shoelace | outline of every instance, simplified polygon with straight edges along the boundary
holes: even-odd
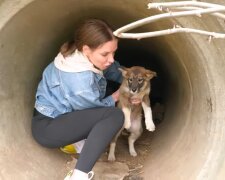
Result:
[[[69,180],[72,175],[73,171],[74,170],[70,170],[67,174],[65,178],[63,179],[65,180]]]

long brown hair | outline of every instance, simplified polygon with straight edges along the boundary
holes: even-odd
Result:
[[[112,29],[107,23],[102,20],[98,19],[90,19],[85,21],[78,27],[78,28],[75,32],[74,39],[71,41],[65,43],[61,46],[60,51],[64,57],[69,55],[73,53],[76,49],[80,51],[82,51],[83,46],[86,45],[90,47],[88,48],[95,49],[105,43],[114,39],[118,39],[113,35],[113,31]]]

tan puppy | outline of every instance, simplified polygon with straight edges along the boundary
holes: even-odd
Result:
[[[111,141],[110,148],[108,158],[109,161],[115,161],[115,152],[116,142],[118,137],[125,127],[130,133],[128,140],[129,147],[129,151],[131,156],[137,156],[134,146],[134,142],[139,138],[143,131],[142,124],[142,108],[143,108],[145,120],[146,129],[150,131],[154,131],[155,127],[154,123],[152,119],[152,111],[151,111],[149,95],[150,93],[150,81],[156,74],[155,72],[148,70],[143,67],[137,66],[132,66],[134,67],[120,69],[124,78],[119,90],[120,94],[119,100],[118,107],[120,107],[124,113],[125,119],[124,128],[122,128],[120,132],[116,135],[112,142]],[[142,103],[134,104],[135,100],[140,100]]]

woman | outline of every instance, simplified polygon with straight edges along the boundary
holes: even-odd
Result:
[[[114,61],[114,55],[117,48],[118,40],[113,34],[112,30],[103,20],[93,19],[83,22],[76,31],[73,42],[65,43],[61,48],[60,52],[56,57],[53,62],[47,66],[43,73],[42,79],[37,88],[34,116],[32,122],[32,131],[34,139],[40,144],[46,147],[53,148],[58,148],[86,139],[85,143],[77,161],[75,169],[64,179],[73,180],[86,180],[91,179],[90,175],[93,176],[92,168],[114,136],[122,127],[124,122],[124,117],[122,111],[114,106],[118,100],[119,94],[118,90],[105,98],[106,84],[106,79],[112,80],[120,83],[122,80],[122,76],[118,69],[119,63]]]

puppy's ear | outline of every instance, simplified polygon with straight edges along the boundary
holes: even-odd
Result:
[[[122,73],[123,77],[126,77],[127,75],[128,69],[129,68],[121,67],[117,69],[120,70]]]
[[[157,73],[153,71],[149,70],[146,70],[145,74],[146,74],[147,79],[150,79],[148,80],[152,79],[152,78],[157,76]]]

